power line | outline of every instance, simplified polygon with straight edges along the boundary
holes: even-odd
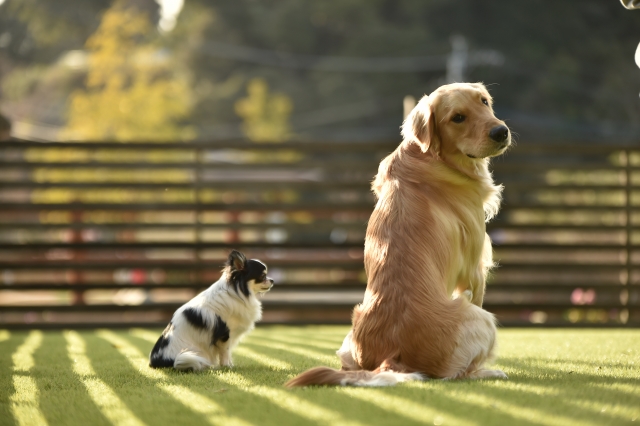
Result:
[[[414,56],[410,57],[358,57],[338,56],[302,55],[215,42],[208,42],[199,48],[202,53],[215,57],[290,69],[305,69],[317,71],[378,73],[383,72],[443,71],[449,67],[450,59],[454,53],[447,55]],[[466,52],[467,56],[466,63],[470,65],[502,65],[505,57],[497,51],[489,50]]]

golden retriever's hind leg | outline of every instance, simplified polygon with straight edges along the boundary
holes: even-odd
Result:
[[[462,301],[464,310],[465,319],[461,325],[459,334],[457,338],[458,345],[451,359],[451,368],[449,378],[456,379],[470,379],[499,378],[506,379],[507,377],[502,371],[485,369],[484,365],[494,359],[496,347],[496,329],[494,316],[488,312],[466,301]]]

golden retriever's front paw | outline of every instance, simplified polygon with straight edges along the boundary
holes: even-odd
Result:
[[[501,370],[485,370],[486,373],[485,378],[508,379],[508,376]]]
[[[508,379],[508,376],[501,370],[495,370],[481,369],[465,375],[461,378],[476,379]]]

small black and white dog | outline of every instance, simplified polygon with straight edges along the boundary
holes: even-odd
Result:
[[[179,308],[175,313],[150,353],[150,368],[172,367],[178,370],[189,370],[198,371],[218,365],[232,367],[231,352],[242,336],[253,329],[256,321],[262,318],[262,306],[255,295],[268,292],[273,285],[273,280],[267,277],[267,266],[258,260],[247,260],[240,251],[233,250],[229,256],[220,279],[204,291]]]

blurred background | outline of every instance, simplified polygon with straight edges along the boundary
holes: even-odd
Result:
[[[631,326],[640,324],[640,71],[632,59],[640,38],[640,11],[626,11],[618,0],[497,1],[451,0],[395,1],[384,0],[280,1],[234,0],[0,0],[0,115],[0,206],[0,327],[44,327],[114,325],[159,325],[166,322],[175,308],[215,280],[228,251],[236,247],[268,263],[280,286],[265,297],[265,322],[348,322],[351,307],[361,299],[366,281],[362,265],[362,247],[366,223],[374,201],[367,187],[381,159],[397,146],[404,111],[416,99],[450,81],[483,81],[495,99],[495,111],[517,135],[517,145],[505,156],[494,161],[495,179],[506,186],[503,212],[489,227],[500,265],[490,281],[486,305],[506,325],[561,326],[570,325]]]
[[[4,0],[0,6],[0,67],[2,112],[13,120],[15,137],[48,140],[215,140],[244,137],[256,139],[272,138],[325,139],[344,141],[397,138],[404,96],[427,94],[448,80],[482,81],[490,85],[498,113],[526,139],[638,142],[640,75],[632,59],[639,40],[640,12],[626,11],[618,1],[507,1],[437,0],[421,1],[359,0],[304,2],[294,1],[104,0]],[[102,125],[90,121],[100,114]],[[127,120],[135,111],[136,121]]]

